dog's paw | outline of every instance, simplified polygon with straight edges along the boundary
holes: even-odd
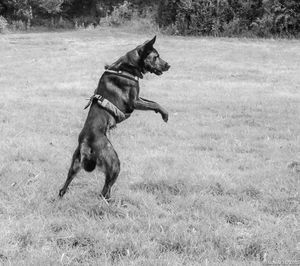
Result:
[[[62,198],[64,196],[65,192],[62,188],[59,192],[59,196],[58,194],[59,198]]]
[[[161,114],[162,116],[162,120],[163,118],[164,122],[167,122],[168,120],[168,116],[169,116],[167,112],[165,112]]]

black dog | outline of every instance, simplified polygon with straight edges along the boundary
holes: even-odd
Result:
[[[109,200],[111,188],[118,176],[120,171],[120,162],[116,152],[107,137],[108,130],[114,126],[129,117],[134,110],[152,110],[160,113],[164,121],[168,121],[168,112],[155,102],[141,98],[139,95],[140,90],[139,83],[139,78],[143,78],[143,74],[147,72],[153,73],[159,75],[171,68],[169,64],[160,58],[159,54],[153,47],[156,37],[137,47],[123,56],[110,66],[106,66],[106,70],[101,77],[97,87],[86,108],[91,105],[85,124],[79,136],[79,144],[74,153],[66,181],[63,187],[59,192],[59,196],[63,197],[70,183],[82,167],[89,172],[93,171],[97,165],[104,173],[106,178],[102,193],[105,198]]]

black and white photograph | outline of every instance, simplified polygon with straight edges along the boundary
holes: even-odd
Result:
[[[0,0],[0,265],[19,266],[77,265],[122,266],[259,266],[300,266],[300,0]]]

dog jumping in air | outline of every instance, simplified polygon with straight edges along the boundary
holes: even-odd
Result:
[[[59,196],[63,197],[69,185],[75,176],[82,168],[88,172],[92,172],[97,166],[105,175],[105,183],[101,193],[106,200],[110,199],[111,188],[115,182],[120,172],[120,162],[117,154],[107,136],[108,131],[115,126],[129,117],[134,110],[151,110],[160,113],[164,121],[168,122],[168,112],[156,102],[140,97],[140,91],[139,80],[148,72],[160,75],[169,69],[170,65],[162,59],[157,51],[153,46],[156,40],[156,36],[151,40],[147,41],[143,44],[128,52],[111,65],[104,67],[106,69],[100,79],[97,87],[86,108],[90,108],[83,128],[78,139],[78,145],[73,155],[71,165],[65,183],[59,192]]]

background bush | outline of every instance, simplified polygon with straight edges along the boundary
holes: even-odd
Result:
[[[6,19],[4,17],[0,16],[0,33],[5,31],[7,28],[7,24],[8,24]]]
[[[115,6],[114,5],[113,10],[110,15],[107,16],[107,20],[110,25],[119,25],[123,24],[127,21],[131,20],[133,14],[133,10],[132,5],[130,2],[127,1],[123,1],[125,2],[118,5],[119,6]]]
[[[263,37],[277,36],[282,37],[295,37],[299,36],[300,28],[300,0],[159,0],[132,0],[128,1],[116,0],[3,0],[0,4],[0,15],[11,24],[22,21],[26,28],[42,24],[48,27],[70,27],[82,26],[86,27],[90,25],[96,26],[100,24],[103,17],[109,25],[119,26],[134,18],[135,20],[139,17],[152,19],[155,14],[155,23],[163,30],[171,34],[192,35],[235,36],[245,36],[249,35]]]
[[[299,35],[300,27],[300,0],[163,0],[159,4],[157,19],[158,24],[162,27],[172,27],[174,32],[185,35],[215,35],[228,36],[250,34],[263,37],[276,36],[287,37]]]

